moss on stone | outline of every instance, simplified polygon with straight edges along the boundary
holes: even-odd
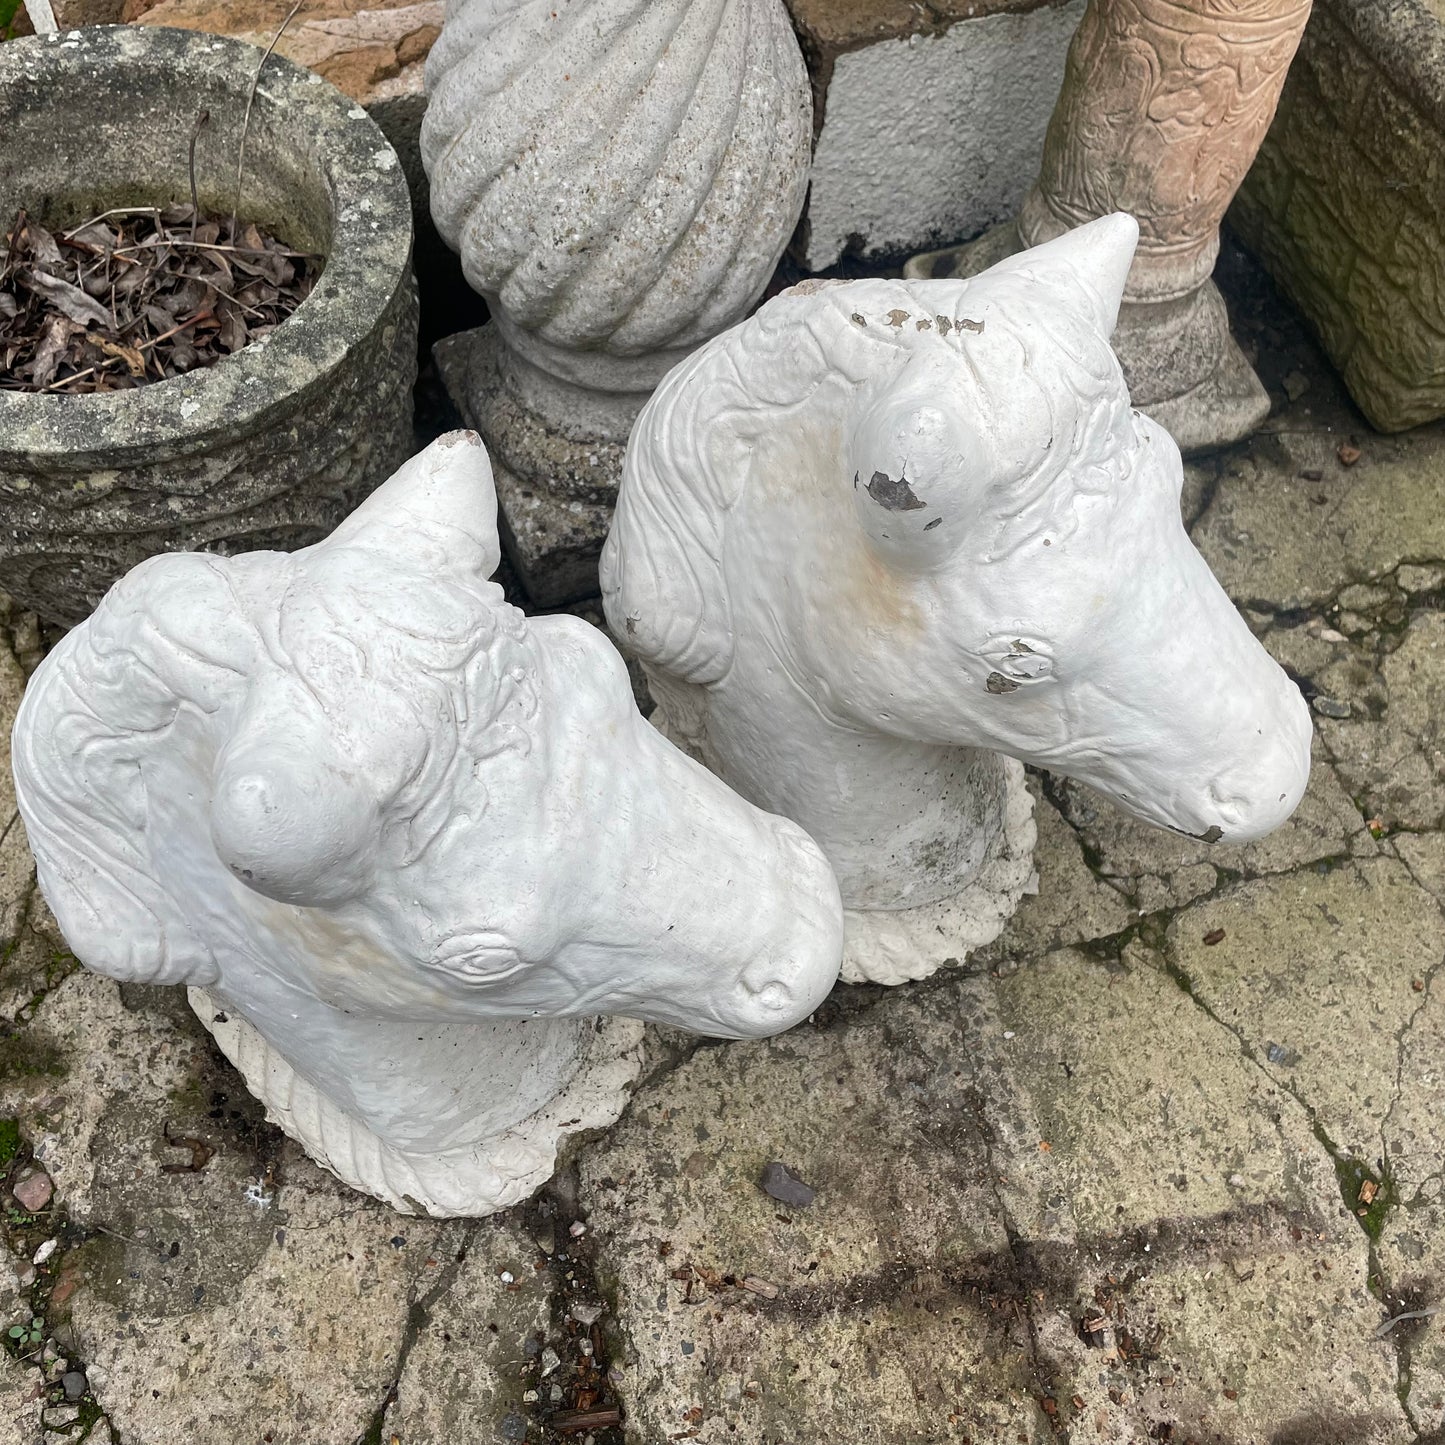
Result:
[[[62,1052],[51,1040],[29,1034],[19,1034],[8,1039],[0,1056],[0,1084],[20,1078],[42,1076],[59,1076],[65,1073]]]
[[[21,1138],[18,1121],[11,1119],[0,1119],[0,1169],[8,1166],[18,1153],[21,1146]]]
[[[1379,1242],[1387,1215],[1397,1202],[1396,1193],[1387,1167],[1379,1174],[1356,1156],[1339,1150],[1317,1124],[1314,1132],[1332,1156],[1344,1205],[1373,1243]]]

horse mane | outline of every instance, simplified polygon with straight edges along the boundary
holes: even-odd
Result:
[[[527,744],[524,723],[537,709],[521,646],[526,624],[490,582],[473,587],[392,565],[369,548],[365,567],[354,571],[358,548],[324,543],[296,554],[259,553],[232,560],[196,553],[154,556],[112,588],[91,618],[67,635],[38,669],[24,695],[14,731],[13,760],[17,794],[42,889],[77,957],[97,972],[128,982],[214,984],[220,975],[212,944],[190,927],[190,911],[155,868],[147,841],[146,756],[174,744],[173,729],[184,711],[210,720],[219,754],[261,671],[281,665],[327,702],[327,720],[341,722],[358,703],[397,722],[387,737],[395,785],[382,802],[392,861],[413,862],[447,822],[447,781],[463,761]],[[338,692],[334,658],[359,617],[370,623],[359,667]]]
[[[602,561],[603,591],[614,630],[646,662],[695,684],[717,683],[727,672],[732,659],[732,618],[723,568],[728,518],[757,477],[753,440],[800,410],[825,388],[836,390],[840,407],[857,388],[897,374],[922,347],[946,347],[965,362],[983,401],[998,385],[969,355],[985,304],[1003,320],[1048,302],[1050,323],[1041,340],[1024,329],[1011,337],[1019,372],[1040,378],[1037,389],[1052,432],[1069,440],[1039,469],[993,500],[1004,526],[1032,517],[1028,532],[1059,521],[1060,501],[1053,485],[1071,453],[1098,453],[1099,466],[1083,469],[1070,495],[1107,489],[1119,468],[1106,460],[1098,437],[1129,398],[1109,344],[1069,302],[1069,292],[1021,268],[970,279],[806,281],[769,301],[749,319],[709,342],[668,374],[640,414],[629,440],[616,515]]]

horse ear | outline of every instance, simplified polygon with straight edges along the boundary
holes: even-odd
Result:
[[[491,465],[481,438],[472,431],[455,431],[442,436],[404,464],[374,492],[322,544],[381,550],[393,557],[411,560],[423,571],[460,580],[490,579],[500,562],[496,494]]]
[[[1113,332],[1139,236],[1138,222],[1128,213],[1117,212],[1085,224],[1008,259],[994,269],[1036,276],[1085,299],[1089,313],[1106,340]]]

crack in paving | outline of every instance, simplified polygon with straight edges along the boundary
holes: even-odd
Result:
[[[1396,1034],[1397,1060],[1395,1088],[1380,1128],[1381,1145],[1385,1171],[1390,1178],[1391,1207],[1409,1208],[1401,1196],[1390,1165],[1391,1155],[1389,1140],[1390,1123],[1404,1096],[1404,1073],[1408,1035],[1430,1001],[1435,980],[1445,966],[1443,957],[1425,975],[1420,1000]],[[1403,1411],[1418,1440],[1425,1440],[1424,1432],[1409,1402],[1412,1385],[1414,1351],[1417,1335],[1413,1330],[1391,1331],[1390,1339],[1395,1356],[1399,1383],[1397,1393]],[[1381,1301],[1392,1314],[1421,1308],[1427,1301],[1400,1281],[1386,1278],[1387,1273],[1372,1240],[1372,1268],[1379,1282]],[[1431,1181],[1428,1177],[1416,1186],[1415,1199],[1419,1201],[1422,1189]],[[1415,875],[1406,862],[1407,871],[1413,879]]]
[[[1224,1020],[1198,992],[1191,975],[1175,960],[1166,940],[1157,951],[1166,973],[1199,1010],[1212,1022],[1231,1036],[1239,1046],[1241,1054],[1276,1088],[1299,1107],[1312,1132],[1333,1161],[1338,1178],[1342,1161],[1347,1161],[1364,1169],[1373,1183],[1383,1186],[1383,1170],[1379,1176],[1370,1172],[1364,1162],[1344,1153],[1331,1139],[1313,1107],[1291,1082],[1278,1078],[1260,1056],[1255,1045],[1242,1030]],[[1361,1228],[1370,1237],[1370,1228],[1362,1221]]]
[[[482,1225],[473,1221],[464,1231],[461,1243],[453,1257],[441,1271],[430,1288],[410,1305],[395,1361],[391,1382],[365,1431],[358,1437],[356,1445],[385,1445],[385,1423],[387,1413],[398,1397],[399,1388],[410,1354],[430,1320],[430,1311],[454,1284]],[[414,1284],[422,1278],[423,1265],[419,1269]]]
[[[61,1260],[98,1231],[73,1224],[63,1206],[53,1198],[43,1209],[30,1217],[8,1210],[0,1224],[0,1250],[24,1260],[32,1257],[43,1240],[58,1240],[58,1248],[45,1269],[36,1269],[34,1281],[22,1291],[28,1319],[40,1321],[44,1338],[37,1358],[34,1351],[25,1356],[6,1338],[7,1353],[19,1363],[39,1372],[43,1385],[39,1405],[41,1428],[45,1410],[63,1402],[78,1408],[77,1419],[65,1427],[65,1438],[73,1445],[100,1438],[95,1434],[102,1424],[111,1445],[120,1445],[116,1429],[96,1398],[88,1378],[88,1369],[78,1350],[62,1346],[55,1335],[60,1325],[68,1323],[68,1309],[62,1308],[69,1292],[57,1302],[54,1297],[66,1272]],[[46,1363],[45,1354],[50,1351],[66,1361],[66,1370],[87,1375],[86,1389],[79,1401],[56,1398],[61,1376]],[[0,1187],[8,1192],[19,1171],[33,1160],[32,1148],[24,1140],[0,1171]]]
[[[1404,1084],[1404,1071],[1407,1039],[1413,1027],[1430,1002],[1435,979],[1445,965],[1444,956],[1426,972],[1421,980],[1420,1000],[1397,1032],[1395,1038],[1397,1053],[1395,1084],[1391,1099],[1381,1122],[1381,1146],[1387,1157],[1389,1152],[1388,1129],[1396,1109],[1403,1100]]]
[[[1203,901],[1216,899],[1239,883],[1282,877],[1310,868],[1341,866],[1354,860],[1353,845],[1364,831],[1363,818],[1360,832],[1328,841],[1339,849],[1299,859],[1279,867],[1253,866],[1238,869],[1211,862],[1207,857],[1197,861],[1215,869],[1216,884],[1182,902],[1146,912],[1138,908],[1139,887],[1147,881],[1166,887],[1166,875],[1146,870],[1132,876],[1108,871],[1105,853],[1091,840],[1084,826],[1070,815],[1070,801],[1064,789],[1071,779],[1042,771],[1037,774],[1045,800],[1053,807],[1079,842],[1082,862],[1096,881],[1113,889],[1139,913],[1139,922],[1149,918],[1168,919]],[[1348,796],[1331,756],[1323,762],[1337,787]],[[1129,933],[1128,927],[1112,935],[1100,935],[1090,942],[1099,943]],[[1323,740],[1316,735],[1316,742],[1323,748]]]
[[[1292,1083],[1275,1078],[1244,1033],[1221,1018],[1197,992],[1191,978],[1167,950],[1160,953],[1167,973],[1205,1016],[1236,1039],[1242,1054],[1303,1111],[1313,1134],[1332,1161],[1339,1184],[1342,1203],[1366,1237],[1366,1287],[1389,1312],[1389,1290],[1377,1247],[1387,1214],[1399,1204],[1387,1151],[1381,1155],[1379,1171],[1371,1171],[1366,1163],[1343,1150],[1332,1138],[1316,1111]],[[1409,1347],[1409,1337],[1395,1342],[1397,1377],[1396,1395],[1407,1423],[1421,1441],[1421,1430],[1407,1402],[1410,1389],[1408,1359],[1402,1352]],[[1367,1181],[1373,1188],[1368,1206],[1359,1208]]]
[[[614,1293],[603,1288],[599,1244],[581,1216],[579,1175],[575,1156],[536,1197],[519,1207],[517,1213],[545,1259],[548,1276],[549,1329],[532,1363],[530,1414],[540,1433],[527,1435],[545,1445],[564,1445],[584,1433],[598,1445],[622,1445],[626,1397],[615,1361],[622,1355],[619,1332],[624,1329]],[[548,1369],[547,1351],[556,1357]]]
[[[1026,1253],[1027,1245],[1012,1216],[999,1185],[1001,1171],[994,1149],[996,1133],[988,1116],[984,1093],[979,1086],[976,1073],[970,1068],[970,1083],[966,1092],[979,1138],[983,1146],[989,1189],[1008,1243],[1009,1254],[1015,1269],[1021,1273],[1027,1269],[1030,1261]],[[1052,1437],[1066,1445],[1068,1433],[1059,1420],[1056,1405],[1052,1414],[1043,1404],[1044,1399],[1053,1399],[1053,1378],[1059,1371],[1059,1364],[1043,1349],[1037,1322],[1034,1316],[1032,1293],[1023,1289],[1015,1299],[1015,1307],[1020,1309],[1027,1336],[1031,1370],[1040,1393],[1035,1401]]]

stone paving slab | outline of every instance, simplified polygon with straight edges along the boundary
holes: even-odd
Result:
[[[963,966],[907,988],[840,987],[806,1024],[775,1041],[715,1045],[649,1029],[643,1082],[626,1115],[533,1203],[485,1221],[405,1220],[339,1186],[266,1123],[177,991],[119,987],[77,969],[36,891],[4,773],[0,786],[0,1332],[41,1318],[40,1339],[0,1353],[0,1445],[89,1440],[127,1445],[433,1445],[499,1441],[609,1445],[966,1442],[972,1445],[1427,1445],[1444,1437],[1445,1254],[1445,775],[1436,741],[1445,629],[1445,426],[1387,440],[1371,436],[1282,313],[1245,291],[1245,338],[1278,405],[1264,435],[1190,467],[1185,506],[1197,539],[1263,642],[1298,678],[1316,712],[1316,764],[1299,814],[1271,840],[1221,849],[1141,828],[1064,779],[1037,777],[1040,885],[997,942]],[[0,720],[7,723],[42,643],[29,620],[0,611]],[[763,1167],[776,1159],[818,1191],[809,1206],[783,1205],[758,1186]]]

